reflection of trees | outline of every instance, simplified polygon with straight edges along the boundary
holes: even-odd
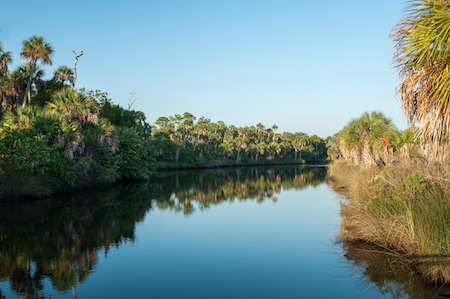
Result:
[[[293,188],[298,190],[310,186],[316,186],[323,183],[327,169],[318,167],[290,166],[280,166],[278,167],[253,167],[222,169],[198,171],[167,172],[160,174],[155,186],[156,206],[161,209],[168,209],[178,212],[182,212],[187,215],[195,212],[191,201],[197,201],[199,209],[207,209],[212,205],[226,201],[254,199],[260,202],[267,198],[271,198],[276,201],[277,200],[276,193],[280,193],[283,189],[287,190]]]
[[[158,207],[190,214],[194,212],[193,201],[197,202],[200,209],[206,209],[213,205],[226,201],[251,199],[260,202],[267,198],[276,199],[276,194],[283,190],[294,188],[301,189],[311,185],[316,186],[322,183],[325,177],[326,168],[307,168],[300,166],[242,168],[159,173],[155,181],[125,185],[102,192],[92,192],[52,199],[14,203],[2,203],[0,210],[0,281],[9,280],[11,288],[19,295],[28,298],[43,298],[43,278],[50,280],[55,290],[59,292],[72,291],[76,297],[76,286],[87,279],[94,270],[98,260],[98,252],[103,249],[107,253],[111,246],[116,247],[127,242],[134,242],[136,223],[143,220],[154,200]],[[0,291],[0,299],[4,297]]]
[[[62,199],[44,200],[34,202],[3,204],[0,213],[0,280],[9,279],[11,287],[15,292],[26,298],[40,298],[43,287],[42,282],[45,277],[49,278],[55,290],[64,292],[72,289],[75,297],[75,288],[77,284],[85,280],[93,270],[98,260],[97,251],[103,248],[107,252],[110,246],[117,246],[126,242],[133,242],[135,237],[134,232],[136,222],[142,221],[146,213],[151,208],[151,199],[143,190],[148,189],[148,184],[139,188],[132,185],[110,191],[95,194],[66,196]]]
[[[342,241],[343,249],[345,253],[344,257],[351,262],[351,269],[352,273],[362,274],[359,288],[365,289],[376,286],[382,294],[391,294],[392,298],[403,298],[407,297],[412,299],[435,298],[443,298],[437,295],[439,285],[426,285],[415,273],[409,262],[403,260],[401,256],[397,255],[371,244],[363,243],[353,243]]]

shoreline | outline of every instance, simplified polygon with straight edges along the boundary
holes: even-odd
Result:
[[[337,193],[345,197],[341,202],[340,213],[342,217],[341,229],[337,239],[354,244],[362,243],[375,245],[379,248],[389,251],[391,255],[400,258],[404,264],[413,269],[415,274],[421,277],[425,283],[441,284],[450,281],[450,265],[448,265],[448,257],[450,253],[450,235],[447,231],[446,225],[450,209],[450,189],[433,178],[440,173],[439,167],[428,164],[424,161],[413,160],[407,165],[390,165],[379,168],[375,167],[367,169],[348,163],[333,163],[329,166],[328,185]]]
[[[42,199],[65,194],[69,194],[105,188],[112,185],[130,182],[147,181],[144,179],[120,179],[111,182],[100,184],[95,184],[91,185],[87,184],[83,184],[65,189],[55,189],[42,192],[42,186],[37,186],[35,190],[26,190],[27,186],[24,185],[20,186],[16,186],[16,188],[21,190],[25,189],[23,193],[17,192],[14,194],[0,194],[0,204],[4,202],[25,201]],[[191,167],[180,165],[176,166],[162,167],[155,166],[154,173],[152,177],[149,180],[153,179],[156,173],[168,171],[203,170],[208,169],[233,168],[252,167],[277,166],[290,165],[319,166],[326,166],[326,163],[320,161],[320,163],[305,162],[285,161],[278,161],[271,163],[244,163],[234,164],[233,162],[229,163],[221,163],[210,165],[198,165]],[[32,181],[36,178],[30,175],[28,179]],[[19,175],[26,178],[26,174],[21,174]],[[10,174],[4,174],[5,178]],[[44,181],[46,179],[39,178]],[[25,178],[23,181],[28,181]],[[39,185],[40,181],[36,183]]]

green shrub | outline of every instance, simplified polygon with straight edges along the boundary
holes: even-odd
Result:
[[[154,149],[149,140],[137,134],[138,133],[134,130],[122,127],[117,129],[115,133],[119,138],[119,151],[115,157],[118,161],[119,171],[122,177],[126,179],[149,179],[154,171],[155,157]]]
[[[186,166],[187,167],[194,167],[195,165],[195,153],[192,149],[186,148],[182,148],[180,151],[179,161],[180,163],[184,163]]]
[[[111,183],[119,179],[120,179],[120,163],[118,157],[116,157],[110,152],[101,152],[96,158],[97,162],[93,164],[91,175],[94,179],[96,184],[106,184]]]
[[[10,173],[18,172],[27,173],[34,175],[41,175],[48,176],[54,185],[59,186],[66,184],[73,186],[78,175],[74,167],[72,162],[64,159],[64,152],[59,151],[57,143],[52,146],[48,146],[50,135],[35,136],[31,137],[27,136],[23,133],[16,131],[4,132],[4,136],[0,143],[0,166],[5,172]]]
[[[37,95],[36,96],[32,98],[31,105],[33,106],[44,107],[46,104],[50,99],[53,93],[54,93],[66,87],[62,82],[56,82],[52,80],[45,81],[46,85],[47,86],[43,89],[39,90]]]
[[[426,182],[421,172],[414,172],[412,175],[410,174],[405,177],[401,186],[403,192],[407,195],[411,197],[413,197],[422,194],[425,190],[427,186]]]
[[[143,113],[139,111],[127,110],[123,108],[118,105],[113,105],[108,102],[106,102],[103,106],[100,112],[101,117],[107,118],[110,122],[116,126],[124,127],[136,130],[141,133],[150,133],[150,127],[145,121],[145,117]]]

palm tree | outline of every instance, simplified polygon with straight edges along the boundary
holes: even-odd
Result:
[[[369,113],[365,112],[359,119],[352,119],[350,123],[345,126],[342,131],[340,137],[340,148],[343,154],[347,159],[351,157],[356,164],[363,164],[368,167],[377,163],[378,163],[373,151],[378,143],[380,138],[389,134],[391,130],[395,129],[390,118],[385,117],[381,112],[375,112]]]
[[[308,144],[308,140],[309,141],[307,136],[302,135],[302,133],[295,133],[290,136],[290,141],[291,139],[292,146],[295,152],[294,156],[294,160],[298,161],[297,160],[297,156],[298,152],[300,152],[300,156],[299,158],[301,162],[302,160],[302,151],[304,147]]]
[[[442,155],[450,136],[450,42],[450,2],[442,0],[410,0],[406,10],[407,15],[396,25],[390,36],[394,43],[394,62],[402,81],[397,88],[397,96],[401,102],[403,111],[411,124],[421,125],[417,133],[425,154],[430,159],[439,159]]]
[[[44,75],[44,71],[40,69],[40,67],[36,65],[33,75],[31,73],[31,68],[29,64],[22,64],[13,71],[11,75],[11,79],[18,85],[15,86],[21,87],[18,89],[22,92],[19,98],[24,99],[26,95],[30,99],[32,92],[36,92],[40,90],[45,84],[42,79]],[[30,89],[26,90],[27,85],[30,80],[31,77]]]
[[[53,49],[50,44],[47,43],[43,37],[39,36],[33,36],[28,40],[24,40],[23,45],[22,52],[20,52],[20,56],[28,61],[30,65],[31,71],[30,77],[27,84],[24,101],[23,102],[23,107],[25,107],[31,99],[28,98],[28,91],[31,87],[32,80],[37,63],[39,60],[43,63],[52,65],[51,56],[53,53]]]
[[[278,128],[278,127],[275,123],[272,127],[273,133],[273,137],[272,141],[275,141],[275,134]]]
[[[98,113],[99,107],[97,102],[91,97],[78,92],[74,90],[69,87],[67,87],[57,92],[53,93],[50,99],[46,104],[45,109],[52,112],[55,111],[65,115],[69,117],[73,121],[77,121],[83,128],[87,123],[98,124]]]
[[[6,73],[8,69],[7,66],[9,64],[12,62],[11,53],[9,52],[4,52],[3,47],[3,46],[0,42],[0,93],[1,91],[1,87],[2,79]]]
[[[72,69],[71,69],[64,65],[57,68],[54,74],[54,78],[53,79],[55,82],[60,81],[63,83],[66,81],[69,81],[72,85],[74,80],[73,73]]]

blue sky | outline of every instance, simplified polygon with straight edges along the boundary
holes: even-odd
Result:
[[[34,35],[42,35],[54,48],[53,66],[44,67],[47,79],[51,78],[55,69],[61,65],[73,66],[74,55],[70,48],[86,52],[79,60],[77,67],[78,77],[76,86],[96,90],[106,91],[113,102],[125,107],[131,92],[135,92],[136,101],[132,108],[145,112],[148,123],[153,123],[159,117],[189,112],[198,117],[207,116],[213,121],[223,120],[227,125],[250,126],[260,122],[266,126],[278,125],[279,131],[300,132],[325,137],[336,133],[353,118],[359,117],[363,112],[377,110],[391,118],[400,130],[408,127],[399,102],[394,102],[395,88],[399,81],[396,70],[392,68],[392,44],[388,38],[389,32],[403,15],[405,0],[355,1],[234,0],[96,1],[35,1],[23,0],[3,3],[0,18],[0,41],[6,51],[18,56],[24,40]],[[18,57],[14,57],[12,68],[24,62]]]

